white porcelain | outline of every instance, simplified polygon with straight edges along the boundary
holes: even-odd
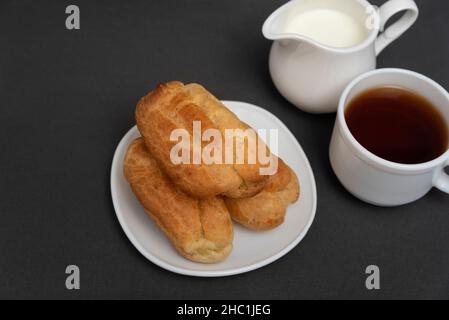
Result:
[[[332,167],[337,177],[347,190],[360,199],[369,203],[381,206],[394,206],[406,204],[419,199],[429,192],[433,186],[449,194],[449,177],[444,171],[445,166],[449,166],[449,150],[433,161],[421,164],[409,165],[396,163],[385,160],[375,155],[360,145],[350,132],[345,120],[345,111],[348,104],[355,96],[368,89],[387,85],[400,86],[414,91],[425,97],[437,107],[446,120],[449,128],[449,94],[445,89],[432,80],[415,72],[399,69],[380,69],[365,74],[352,81],[344,91],[339,104],[336,121],[330,146],[330,159]]]
[[[327,113],[336,111],[339,97],[348,83],[359,75],[376,68],[376,56],[387,46],[411,27],[418,17],[418,8],[413,0],[389,0],[376,11],[366,0],[294,0],[288,2],[272,14],[266,21],[263,27],[263,34],[267,39],[274,40],[269,59],[269,66],[272,79],[279,92],[288,100],[300,109],[313,113]],[[338,10],[348,14],[359,21],[361,25],[367,27],[367,37],[363,42],[356,46],[345,48],[330,47],[298,34],[283,32],[287,23],[299,13],[316,8],[325,8]],[[391,17],[402,11],[406,11],[402,18],[384,30],[387,22]]]
[[[234,235],[235,234],[233,251],[225,261],[217,264],[202,264],[189,261],[180,256],[171,245],[166,237],[146,214],[132,192],[123,174],[123,161],[128,145],[140,135],[136,127],[130,130],[124,137],[118,146],[114,156],[111,172],[111,190],[114,207],[119,221],[126,235],[140,253],[157,265],[172,272],[193,276],[210,277],[227,276],[247,272],[267,265],[282,257],[295,247],[304,237],[308,231],[315,217],[317,198],[315,182],[312,170],[305,154],[294,136],[280,120],[266,110],[246,103],[226,101],[224,103],[244,121],[256,129],[278,129],[279,137],[279,154],[285,162],[291,166],[298,176],[301,184],[301,193],[300,200],[288,208],[285,223],[276,229],[265,232],[256,232],[248,230],[235,223]]]

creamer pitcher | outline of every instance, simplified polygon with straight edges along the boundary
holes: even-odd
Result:
[[[361,74],[376,68],[376,57],[382,50],[411,27],[418,17],[418,8],[413,0],[390,0],[378,9],[365,0],[292,0],[277,10],[266,20],[262,32],[267,39],[274,40],[269,59],[270,72],[274,83],[281,94],[294,105],[305,111],[315,113],[326,113],[336,111],[339,98],[345,87],[350,81]],[[386,28],[387,21],[393,16],[402,11],[406,12],[399,20]]]

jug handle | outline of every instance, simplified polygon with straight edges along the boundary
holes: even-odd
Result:
[[[418,18],[419,12],[417,5],[413,0],[390,0],[381,6],[379,10],[380,34],[376,40],[375,45],[375,50],[376,56],[382,52],[386,47],[398,38],[412,26]],[[403,11],[406,11],[402,17],[386,29],[385,28],[388,21],[391,18],[396,14]]]

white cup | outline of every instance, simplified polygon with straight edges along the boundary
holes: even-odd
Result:
[[[434,81],[420,74],[410,71],[399,69],[380,69],[363,74],[354,80],[347,86],[340,99],[336,122],[330,146],[330,161],[335,174],[346,189],[355,196],[364,201],[378,206],[394,206],[406,204],[419,199],[425,195],[434,187],[449,194],[449,177],[445,172],[445,167],[449,166],[449,148],[443,155],[427,163],[409,165],[391,162],[381,158],[370,152],[359,143],[350,132],[345,119],[345,111],[350,101],[359,94],[369,89],[384,86],[400,86],[416,92],[430,101],[440,111],[449,127],[449,94],[445,89]]]

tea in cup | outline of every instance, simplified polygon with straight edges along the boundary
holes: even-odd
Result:
[[[434,81],[415,72],[399,69],[381,69],[367,73],[352,81],[345,90],[340,100],[338,112],[330,147],[330,161],[336,175],[345,188],[357,197],[369,203],[382,206],[395,206],[412,202],[423,197],[433,186],[449,194],[449,177],[445,172],[445,167],[449,165],[449,93]]]

